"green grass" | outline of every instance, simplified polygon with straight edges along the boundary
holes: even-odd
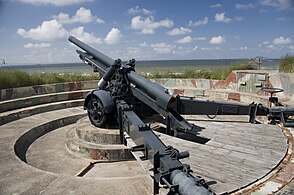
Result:
[[[98,74],[92,74],[86,75],[67,73],[63,74],[53,73],[35,73],[29,74],[25,72],[21,71],[14,71],[0,70],[0,89],[12,88],[28,86],[47,84],[56,83],[73,82],[77,81],[94,80],[99,79]],[[157,72],[153,74],[147,75],[142,75],[151,78],[184,78],[207,79],[224,80],[229,75],[232,70],[248,70],[257,69],[257,65],[253,61],[244,62],[231,66],[233,67],[226,68],[207,70],[201,70],[187,69],[182,73],[175,73],[170,71],[166,72]],[[293,63],[293,57],[292,60]]]
[[[68,73],[63,74],[53,73],[35,73],[29,74],[25,72],[21,71],[14,71],[0,70],[0,89],[12,88],[28,86],[47,84],[56,83],[73,82],[78,81],[93,80],[98,79],[98,74],[83,75],[75,73],[76,74]]]
[[[179,74],[179,73],[170,72],[165,72],[163,73],[157,72],[153,74],[143,75],[149,78],[186,78],[203,79],[207,79],[222,80],[226,79],[229,74],[234,70],[255,70],[258,68],[256,63],[252,61],[248,61],[246,62],[239,63],[227,68],[200,70],[189,69],[185,69],[183,73]]]
[[[294,55],[287,54],[283,56],[282,55],[281,62],[279,68],[280,72],[293,73],[294,73]]]

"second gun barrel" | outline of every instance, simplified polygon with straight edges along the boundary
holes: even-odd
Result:
[[[114,64],[114,60],[111,58],[107,56],[93,48],[84,43],[76,38],[72,36],[71,36],[67,39],[71,42],[85,51],[94,57],[98,62],[103,64],[104,66],[109,68],[111,66]]]

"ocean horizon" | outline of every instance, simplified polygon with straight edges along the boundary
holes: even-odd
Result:
[[[205,69],[216,69],[221,68],[230,67],[238,63],[248,61],[248,59],[205,59],[201,60],[156,60],[140,61],[136,61],[136,65],[135,70],[139,73],[144,73],[167,72],[176,72],[181,73],[188,69],[198,70]],[[92,73],[93,69],[88,65],[81,62],[82,63],[72,63],[40,64],[3,64],[0,66],[0,70],[19,70],[31,73],[36,72],[75,73]],[[261,69],[273,70],[277,70],[281,59],[265,59],[261,65]]]

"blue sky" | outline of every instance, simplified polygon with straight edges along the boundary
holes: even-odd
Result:
[[[288,53],[294,53],[294,0],[275,0],[237,1],[229,0],[223,1],[167,0],[41,0],[0,0],[0,59],[4,58],[9,63],[57,63],[80,62],[75,52],[76,47],[70,44],[67,39],[70,34],[89,44],[112,58],[126,60],[133,58],[139,60],[210,59],[251,58],[258,56],[263,56],[269,58],[278,58]]]

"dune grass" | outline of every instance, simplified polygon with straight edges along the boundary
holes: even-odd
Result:
[[[47,84],[55,83],[72,82],[78,81],[93,80],[98,79],[98,74],[93,74],[85,75],[74,73],[75,74],[69,73],[62,74],[56,73],[34,73],[30,74],[26,72],[22,71],[17,71],[19,70],[14,71],[0,70],[0,89],[12,88],[28,86]]]
[[[153,74],[145,75],[143,75],[149,78],[185,78],[204,79],[209,79],[222,80],[226,79],[229,74],[234,70],[254,70],[258,69],[258,67],[256,63],[252,61],[249,61],[245,62],[239,63],[227,68],[213,69],[196,70],[192,69],[185,69],[183,73],[165,72],[166,73],[157,72]]]
[[[287,54],[283,56],[282,55],[281,62],[279,68],[280,72],[293,73],[294,73],[294,55]]]
[[[90,80],[95,80],[99,79],[98,74],[90,74],[84,75],[76,73],[67,73],[63,74],[55,73],[34,73],[30,74],[26,72],[20,71],[14,71],[0,70],[0,89],[12,88],[28,86],[47,84],[56,83],[70,82]],[[252,70],[257,69],[256,63],[252,61],[246,61],[248,62],[243,62],[232,66],[232,67],[217,69],[198,70],[190,69],[186,69],[183,73],[167,72],[157,72],[153,74],[143,75],[148,78],[184,78],[207,79],[224,80],[229,75],[232,70]]]

